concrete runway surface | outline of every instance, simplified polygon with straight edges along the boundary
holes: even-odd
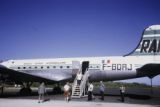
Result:
[[[153,94],[152,92],[151,94],[149,89],[127,89],[126,93],[125,102],[123,103],[122,104],[118,89],[107,89],[105,93],[105,99],[106,100],[102,101],[99,99],[100,97],[98,94],[98,92],[96,88],[94,91],[95,95],[95,99],[93,101],[89,102],[88,103],[87,98],[75,99],[70,99],[72,100],[68,103],[64,101],[64,97],[63,94],[57,95],[51,94],[51,89],[47,89],[48,95],[45,95],[45,97],[46,101],[42,103],[38,103],[38,99],[37,88],[32,88],[33,92],[32,91],[32,95],[28,96],[23,96],[18,94],[19,89],[17,88],[6,88],[4,92],[4,95],[0,95],[0,107],[42,107],[84,107],[91,107],[89,106],[96,107],[102,107],[106,106],[117,107],[121,106],[124,107],[160,107],[160,91],[159,89],[153,90]]]
[[[0,99],[0,107],[155,107],[157,106],[142,104],[144,105],[139,104],[135,104],[121,103],[110,103],[106,102],[108,103],[104,102],[86,102],[72,101],[68,103],[68,102],[63,101],[59,101],[55,100],[57,101],[52,100],[42,103],[37,103],[37,100],[33,99],[35,100],[31,99]]]

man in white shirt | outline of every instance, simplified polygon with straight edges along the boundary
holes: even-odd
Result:
[[[92,101],[93,88],[94,88],[93,84],[91,82],[88,87],[88,101]]]

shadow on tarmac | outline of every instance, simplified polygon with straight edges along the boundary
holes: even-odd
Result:
[[[143,95],[133,94],[125,94],[125,97],[129,97],[129,98],[133,99],[146,100],[151,99],[151,96],[147,95]],[[120,95],[106,94],[103,95],[106,96],[111,96],[116,97],[120,97]],[[99,94],[95,94],[93,95],[100,96],[100,94]]]
[[[23,94],[19,92],[4,92],[6,93],[1,94],[3,93],[0,93],[0,98],[4,98],[17,97],[23,97],[30,96],[30,97],[34,96],[38,96],[38,93],[36,92],[31,92],[30,94],[24,93]],[[55,94],[57,93],[51,92],[47,92],[46,95],[59,95],[59,93]]]
[[[146,95],[142,95],[130,94],[125,95],[130,98],[135,99],[146,100],[151,99],[151,96]]]

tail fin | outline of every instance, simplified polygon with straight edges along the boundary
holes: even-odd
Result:
[[[144,30],[142,34],[142,38],[137,47],[137,48],[127,55],[127,56],[130,55],[134,56],[141,55],[160,55],[160,25],[153,25],[151,26],[150,26],[145,29]]]

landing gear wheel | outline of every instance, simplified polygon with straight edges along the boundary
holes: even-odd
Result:
[[[23,83],[23,87],[20,91],[20,95],[26,95],[24,96],[28,95],[31,95],[32,91],[30,87],[32,84],[33,83],[28,82],[27,83]]]
[[[54,87],[53,89],[53,93],[56,94],[62,94],[62,92],[61,88],[57,86],[58,87]]]
[[[28,95],[31,95],[32,91],[30,88],[22,88],[20,91],[20,95],[26,95],[24,96]]]

